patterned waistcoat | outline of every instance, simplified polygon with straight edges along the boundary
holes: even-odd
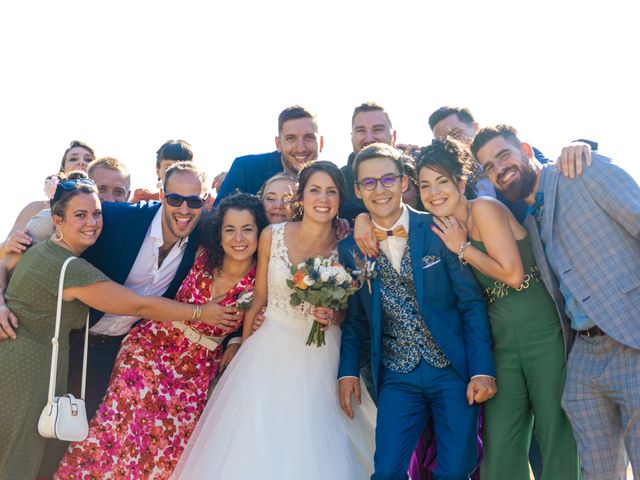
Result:
[[[417,298],[414,282],[409,245],[408,242],[401,260],[400,274],[395,270],[387,257],[381,251],[378,260],[378,273],[380,280],[382,307],[382,364],[391,371],[398,373],[407,373],[413,370],[423,358],[429,365],[439,368],[447,367],[450,363],[433,338],[423,318]]]

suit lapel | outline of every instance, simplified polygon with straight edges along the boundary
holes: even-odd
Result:
[[[122,253],[117,271],[120,277],[118,283],[124,284],[134,264],[153,218],[160,208],[160,203],[141,211],[140,218],[136,219],[138,221],[129,222],[126,232],[122,241],[123,248]]]
[[[420,293],[424,291],[424,277],[422,269],[422,256],[424,248],[425,235],[426,231],[422,221],[420,221],[419,215],[415,214],[413,211],[409,210],[409,236],[411,260],[415,289],[419,304],[423,311],[423,295]]]
[[[172,280],[166,291],[164,292],[163,296],[169,298],[173,298],[177,292],[190,269],[192,268],[200,241],[200,227],[199,223],[194,230],[189,236],[189,239],[184,252],[182,259]]]
[[[546,167],[542,167],[546,169],[545,174],[545,181],[543,186],[544,202],[544,209],[543,220],[546,231],[549,232],[550,242],[553,237],[551,234],[553,225],[553,221],[555,210],[556,192],[559,178],[559,174],[557,170]],[[554,248],[550,244],[549,247]]]

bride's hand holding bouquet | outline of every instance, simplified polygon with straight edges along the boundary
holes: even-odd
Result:
[[[314,256],[299,264],[290,268],[293,278],[287,280],[287,284],[292,290],[290,301],[291,306],[299,306],[303,301],[315,306],[312,312],[315,319],[307,340],[306,345],[315,344],[319,347],[325,344],[325,331],[327,327],[336,317],[337,311],[346,310],[349,297],[359,289],[362,283],[358,278],[352,276],[348,270],[341,264],[331,259],[327,259],[320,256]]]

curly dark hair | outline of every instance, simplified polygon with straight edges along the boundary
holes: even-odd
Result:
[[[466,181],[465,195],[468,199],[472,199],[476,197],[475,190],[478,179],[482,178],[483,174],[481,166],[473,159],[470,149],[468,145],[454,138],[448,137],[444,140],[435,139],[429,146],[421,148],[417,158],[417,175],[419,178],[420,170],[426,167],[445,175],[457,184],[462,180]]]
[[[457,140],[448,137],[447,139],[443,140],[436,139],[428,146],[421,148],[417,158],[417,174],[419,175],[421,169],[426,167],[443,174],[452,179],[456,184],[462,180],[466,180],[473,170],[471,163],[471,154],[467,145]]]
[[[237,193],[223,199],[220,203],[215,211],[206,215],[202,222],[202,228],[201,245],[207,250],[207,268],[210,272],[220,267],[224,257],[224,251],[221,244],[221,232],[224,218],[228,210],[232,209],[239,210],[248,210],[253,216],[258,232],[258,237],[263,229],[269,224],[264,208],[261,201],[256,196],[244,193]],[[257,258],[257,249],[253,257]]]

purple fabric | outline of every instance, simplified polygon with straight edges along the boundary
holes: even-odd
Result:
[[[435,438],[434,429],[432,420],[431,419],[425,428],[414,452],[410,464],[409,473],[411,480],[434,480],[433,471],[436,467],[437,449]],[[481,407],[478,422],[478,435],[477,439],[478,445],[478,460],[477,464],[479,467],[481,461],[483,448],[481,432],[482,432],[482,409]],[[479,468],[477,466],[471,476],[471,480],[480,480]]]

